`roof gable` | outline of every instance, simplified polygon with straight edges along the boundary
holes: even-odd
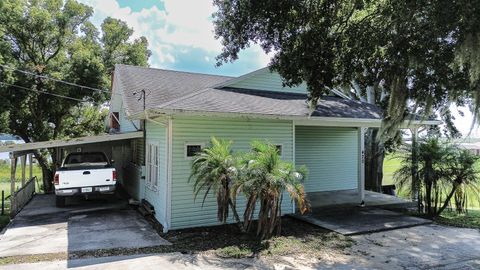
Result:
[[[258,70],[233,79],[227,81],[217,86],[219,88],[223,87],[245,89],[260,90],[276,92],[296,93],[301,94],[306,94],[308,90],[307,89],[307,85],[303,83],[295,87],[283,86],[283,81],[281,76],[276,72],[271,72],[269,68],[267,67]]]

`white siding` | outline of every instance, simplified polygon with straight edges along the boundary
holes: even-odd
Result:
[[[144,193],[145,199],[153,205],[155,209],[155,217],[164,227],[167,223],[167,169],[166,165],[167,151],[167,138],[166,131],[167,133],[167,128],[161,125],[147,121],[146,126],[146,133],[147,138],[146,140],[147,144],[154,144],[158,145],[159,149],[158,153],[159,157],[158,184],[157,188],[150,187],[144,186],[145,191]]]
[[[139,120],[132,120],[132,121],[128,119],[125,113],[125,111],[122,103],[122,106],[119,112],[119,117],[120,131],[121,133],[128,132],[138,131],[140,129],[140,124]]]
[[[296,126],[296,146],[295,144],[296,158],[295,160],[297,165],[306,165],[308,169],[308,176],[305,182],[305,192],[311,192],[339,190],[357,189],[358,165],[357,128],[316,127]]]
[[[189,178],[191,171],[191,160],[185,158],[184,152],[185,142],[203,143],[208,144],[212,136],[219,138],[233,140],[233,145],[232,147],[234,151],[250,151],[250,143],[252,139],[268,140],[272,143],[283,145],[283,156],[285,160],[293,160],[293,129],[291,121],[229,119],[209,118],[177,118],[173,120],[173,147],[172,151],[173,159],[172,182],[172,225],[172,229],[201,226],[218,225],[217,216],[217,205],[214,196],[209,196],[202,208],[202,198],[201,194],[194,202],[193,183],[189,182]],[[292,204],[288,196],[284,196],[282,211],[284,214],[292,212]],[[237,201],[239,214],[243,214],[245,202],[243,198]],[[234,221],[230,212],[230,222]]]
[[[270,91],[283,92],[298,93],[303,94],[307,93],[307,87],[305,83],[302,84],[296,87],[291,88],[287,86],[283,87],[282,83],[282,79],[280,75],[276,72],[272,73],[268,69],[264,69],[250,75],[252,76],[247,76],[243,79],[235,82],[229,85],[228,87],[247,89],[261,90]]]

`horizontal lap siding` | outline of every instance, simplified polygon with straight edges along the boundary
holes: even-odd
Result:
[[[302,126],[296,126],[296,158],[295,160],[297,165],[306,165],[308,169],[308,176],[305,182],[305,188],[306,192],[311,192],[337,190],[352,189],[357,188],[357,171],[358,163],[357,130],[353,128],[308,127]]]
[[[167,173],[166,160],[167,156],[166,141],[166,127],[152,122],[147,122],[146,127],[147,144],[150,143],[155,144],[159,146],[158,151],[159,158],[158,181],[158,186],[156,190],[152,189],[154,188],[145,187],[145,199],[153,205],[155,210],[155,217],[164,227],[167,223],[166,217],[167,209],[166,203],[167,185]]]
[[[119,113],[119,117],[120,131],[121,133],[128,132],[132,132],[137,131],[137,128],[139,128],[140,124],[138,120],[133,120],[133,121],[128,119],[122,105],[122,108],[120,112]]]
[[[306,84],[302,84],[296,87],[283,87],[282,83],[282,79],[278,73],[270,73],[268,70],[263,73],[257,74],[244,80],[229,85],[229,87],[237,88],[250,89],[260,90],[288,92],[295,93],[300,93],[304,94],[307,93],[307,89]]]
[[[193,143],[201,143],[208,144],[212,136],[219,138],[232,140],[234,142],[232,146],[234,151],[246,151],[250,150],[250,142],[254,139],[266,139],[275,144],[283,144],[283,155],[286,160],[293,160],[292,129],[292,123],[288,121],[268,121],[202,118],[181,118],[173,120],[173,141],[172,197],[171,215],[172,229],[201,226],[218,225],[217,218],[217,206],[214,196],[209,196],[202,208],[202,193],[194,202],[193,189],[193,183],[188,182],[191,171],[191,160],[185,159],[184,148],[186,142]],[[283,213],[290,213],[292,209],[291,201],[286,197],[283,202]],[[242,197],[237,201],[239,214],[243,215],[244,207],[245,203]],[[230,212],[230,222],[234,221]]]

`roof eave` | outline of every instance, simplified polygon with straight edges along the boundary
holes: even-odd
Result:
[[[382,119],[362,118],[332,117],[328,117],[292,115],[259,114],[250,113],[214,112],[189,110],[175,109],[151,109],[131,115],[130,119],[145,119],[148,114],[149,119],[164,116],[173,116],[177,115],[188,116],[212,116],[230,118],[266,119],[286,120],[295,121],[296,125],[306,125],[329,126],[354,127],[381,127],[382,123]],[[433,126],[442,124],[442,121],[436,120],[406,120],[399,128],[409,128],[429,125]]]

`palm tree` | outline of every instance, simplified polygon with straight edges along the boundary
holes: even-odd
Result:
[[[411,146],[405,146],[401,152],[401,168],[395,172],[394,177],[398,186],[402,189],[409,190],[413,186],[417,187],[419,194],[418,199],[422,206],[420,209],[424,208],[428,215],[433,215],[438,204],[442,189],[440,180],[442,176],[442,160],[448,150],[435,138],[431,138],[419,143],[416,150],[412,151]],[[412,167],[418,167],[417,173],[417,177],[412,177]],[[419,182],[412,185],[412,179]],[[416,158],[411,154],[416,152]]]
[[[261,239],[270,237],[275,231],[279,233],[281,229],[281,206],[284,192],[287,191],[291,198],[296,201],[301,213],[305,213],[309,207],[304,188],[301,182],[306,177],[306,167],[296,169],[292,163],[281,160],[279,153],[276,147],[272,144],[260,141],[254,141],[251,143],[252,151],[243,155],[242,163],[237,180],[232,187],[232,195],[234,199],[240,193],[244,194],[247,199],[247,203],[244,215],[244,228],[248,231],[250,230],[254,217],[256,206],[258,202],[260,207],[258,213],[257,234]]]
[[[394,178],[401,189],[408,189],[413,186],[418,187],[419,193],[419,201],[424,206],[418,209],[425,211],[429,216],[434,217],[440,215],[450,203],[455,194],[455,207],[459,210],[465,207],[465,203],[467,199],[466,194],[478,194],[478,172],[475,167],[478,157],[474,155],[467,150],[461,149],[457,146],[445,142],[443,143],[436,138],[430,138],[418,144],[416,154],[416,164],[412,155],[412,151],[411,147],[407,147],[402,156],[401,168],[395,172]],[[412,168],[418,166],[417,177],[412,177]],[[420,182],[412,185],[412,179],[416,179]],[[467,192],[472,189],[476,192]]]
[[[219,222],[226,223],[229,215],[229,207],[232,211],[235,219],[239,225],[242,225],[235,207],[235,203],[232,201],[230,189],[233,181],[237,174],[236,165],[237,159],[232,153],[231,146],[233,142],[226,140],[219,140],[212,136],[210,146],[197,153],[193,160],[190,181],[194,178],[194,194],[196,199],[199,193],[203,192],[202,206],[211,191],[215,193],[217,204],[217,217]]]
[[[450,189],[444,202],[442,207],[437,211],[437,215],[440,215],[446,208],[449,204],[451,199],[455,194],[455,206],[457,211],[460,212],[464,210],[466,206],[466,202],[469,194],[475,194],[478,200],[479,182],[479,172],[475,165],[480,158],[472,153],[468,150],[458,148],[453,151],[449,152],[443,161],[446,165],[445,173],[445,178],[449,183]]]

